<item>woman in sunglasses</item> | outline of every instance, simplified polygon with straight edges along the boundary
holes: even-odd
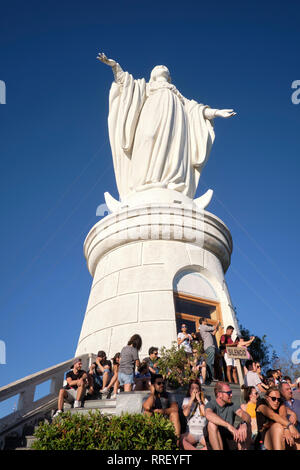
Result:
[[[192,346],[191,346],[193,339],[191,335],[187,333],[187,326],[186,324],[182,324],[181,327],[181,332],[178,333],[177,341],[178,345],[179,348],[183,348],[185,352],[189,355],[193,354],[192,353]]]
[[[300,449],[300,435],[294,425],[291,424],[287,418],[286,407],[282,402],[280,393],[278,387],[271,387],[266,393],[265,398],[259,398],[257,402],[256,415],[258,430],[258,434],[256,442],[261,444],[261,446],[268,450],[285,450],[286,446],[289,448]]]

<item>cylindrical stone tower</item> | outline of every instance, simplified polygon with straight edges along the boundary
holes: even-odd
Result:
[[[192,200],[188,201],[177,192],[166,190],[162,193],[154,190],[147,193],[147,202],[140,196],[129,204],[123,203],[116,211],[100,220],[90,231],[84,243],[84,251],[89,271],[93,277],[93,281],[76,353],[78,355],[85,353],[97,353],[101,348],[110,357],[119,352],[133,334],[140,334],[143,341],[140,357],[146,356],[150,346],[169,347],[176,341],[179,324],[183,321],[188,324],[189,332],[196,331],[200,317],[206,317],[213,324],[220,320],[223,327],[232,324],[238,328],[224,276],[230,264],[232,249],[232,238],[229,230],[219,218],[209,212],[199,209]]]

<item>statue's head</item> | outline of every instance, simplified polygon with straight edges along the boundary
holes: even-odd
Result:
[[[170,83],[171,83],[171,78],[170,73],[167,67],[163,65],[157,65],[159,66],[155,66],[152,71],[150,77],[150,82],[154,81],[165,80]]]

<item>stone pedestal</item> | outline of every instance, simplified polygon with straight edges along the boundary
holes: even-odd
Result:
[[[93,282],[77,348],[76,355],[104,350],[109,358],[122,349],[133,334],[140,334],[143,342],[140,358],[147,356],[149,346],[168,347],[177,339],[174,300],[175,281],[183,272],[196,273],[202,283],[203,292],[193,292],[192,282],[189,294],[207,298],[213,295],[220,308],[224,328],[230,324],[237,325],[226,284],[224,274],[229,266],[232,249],[232,240],[229,230],[219,218],[209,212],[198,210],[194,204],[187,205],[177,200],[172,201],[145,203],[131,207],[124,205],[118,211],[103,218],[90,231],[84,243],[84,253]]]

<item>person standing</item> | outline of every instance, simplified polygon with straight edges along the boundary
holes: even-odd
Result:
[[[198,322],[200,323],[199,327],[199,331],[203,342],[204,351],[207,357],[206,356],[207,373],[207,377],[206,384],[210,384],[214,377],[214,365],[216,350],[215,341],[215,335],[220,325],[220,322],[214,326],[208,326],[206,319],[202,319]]]
[[[192,354],[192,348],[191,344],[193,340],[192,336],[191,335],[187,333],[187,328],[186,324],[182,324],[181,327],[181,332],[178,333],[177,341],[178,345],[179,348],[183,348],[186,353],[190,355]]]
[[[225,348],[230,347],[234,347],[238,345],[238,341],[232,341],[232,335],[234,330],[233,326],[229,325],[226,329],[226,334],[222,335],[220,339],[220,348],[222,353],[223,361],[224,359],[223,365],[225,374],[224,374],[230,384],[231,382],[238,383],[236,365],[235,359],[229,358]],[[224,364],[226,367],[225,369]]]
[[[129,339],[127,346],[123,347],[121,351],[121,356],[119,369],[118,376],[120,386],[124,386],[124,391],[127,392],[131,391],[134,383],[134,378],[135,368],[140,366],[140,363],[138,353],[142,346],[142,340],[139,334],[135,334]]]

